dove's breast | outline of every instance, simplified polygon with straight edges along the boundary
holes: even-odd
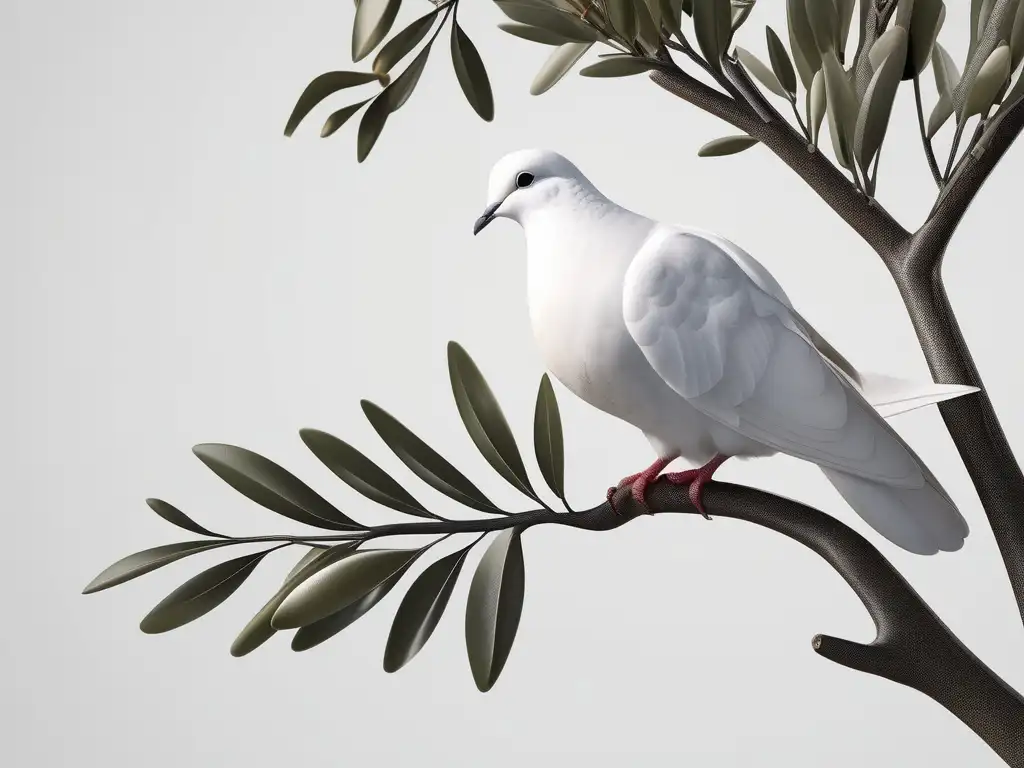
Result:
[[[527,232],[528,259],[527,280],[529,310],[533,332],[545,365],[553,376],[584,401],[643,430],[661,454],[677,453],[688,460],[704,463],[720,449],[723,428],[694,408],[669,387],[649,363],[627,329],[623,315],[623,286],[627,268],[648,233],[649,227],[630,229],[616,226],[614,235],[597,222],[574,233],[561,226],[546,230],[532,222]]]

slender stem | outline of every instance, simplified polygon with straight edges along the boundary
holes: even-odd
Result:
[[[962,137],[965,121],[958,121],[957,126],[951,147],[946,167],[942,177],[944,182],[949,180],[957,153]]]
[[[920,85],[919,76],[915,74],[913,81],[916,107],[921,137],[927,161],[934,180],[938,187],[941,188],[943,183],[943,179],[938,166],[931,140],[927,135],[927,129],[924,118]]]
[[[788,99],[790,100],[797,123],[806,139],[809,144],[813,141],[809,128],[804,122],[799,112],[795,98]]]

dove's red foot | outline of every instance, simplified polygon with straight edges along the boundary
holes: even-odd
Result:
[[[688,495],[691,502],[705,519],[711,519],[703,507],[702,498],[703,485],[713,478],[714,473],[729,457],[718,454],[702,467],[664,475],[665,479],[674,484],[688,485]]]
[[[626,486],[630,486],[632,495],[635,501],[646,509],[645,491],[648,485],[655,480],[665,467],[673,461],[674,457],[670,458],[660,458],[644,471],[624,478],[615,486],[608,489],[607,499],[615,513],[620,514],[612,501],[615,492]]]

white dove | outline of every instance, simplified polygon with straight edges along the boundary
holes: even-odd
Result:
[[[474,235],[496,218],[510,218],[522,225],[527,243],[528,301],[531,324],[546,366],[563,385],[592,406],[642,429],[659,457],[648,469],[622,480],[609,494],[629,483],[634,498],[644,506],[645,489],[673,460],[682,457],[700,468],[662,475],[668,482],[688,484],[690,500],[704,516],[701,488],[726,459],[785,453],[817,464],[853,509],[887,540],[918,555],[959,550],[968,534],[967,523],[931,471],[883,417],[978,390],[974,387],[913,383],[890,377],[861,375],[800,316],[770,273],[739,246],[709,232],[656,222],[609,201],[567,158],[547,150],[522,150],[503,157],[490,172],[487,209],[474,225]]]

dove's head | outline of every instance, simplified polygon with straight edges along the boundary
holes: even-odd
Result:
[[[475,235],[496,218],[508,218],[523,225],[530,214],[560,202],[575,202],[588,193],[593,196],[598,193],[575,165],[556,152],[538,149],[528,149],[510,153],[498,161],[491,171],[488,184],[488,203],[482,215],[476,220],[473,231]]]

